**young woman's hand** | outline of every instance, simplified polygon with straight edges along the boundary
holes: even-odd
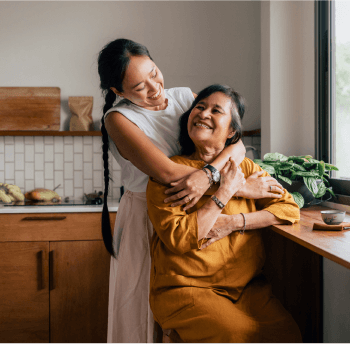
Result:
[[[171,204],[172,208],[173,207],[186,204],[183,210],[185,211],[190,208],[193,207],[204,194],[210,186],[209,184],[209,180],[206,174],[203,170],[198,170],[183,178],[175,182],[171,183],[172,188],[167,189],[164,194],[175,194],[163,200],[165,204],[173,201],[177,201]]]
[[[245,185],[241,189],[236,192],[235,196],[242,197],[249,199],[274,198],[281,198],[284,191],[282,185],[274,178],[270,176],[264,177],[260,177],[265,171],[257,171],[247,178]]]

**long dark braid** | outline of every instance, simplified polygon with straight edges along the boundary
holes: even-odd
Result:
[[[98,71],[100,78],[100,87],[105,97],[105,104],[103,108],[103,116],[101,120],[102,143],[104,172],[104,181],[105,185],[104,196],[104,202],[102,214],[102,237],[107,250],[111,255],[116,256],[113,247],[113,240],[108,209],[107,200],[110,179],[109,172],[108,158],[109,142],[108,134],[104,122],[105,114],[113,105],[116,99],[116,95],[111,89],[113,86],[118,92],[123,92],[122,82],[129,63],[132,56],[147,56],[152,60],[148,50],[145,46],[127,39],[118,39],[107,44],[100,52],[98,58]]]
[[[109,171],[109,161],[108,157],[109,145],[109,140],[107,131],[105,127],[104,120],[104,116],[103,116],[101,120],[102,146],[103,154],[104,176],[104,182],[105,186],[104,195],[104,202],[102,214],[102,235],[105,246],[109,253],[114,256],[113,241],[112,233],[111,229],[109,212],[108,207],[107,200],[109,188],[109,182],[110,178]],[[105,105],[103,109],[104,114],[112,107],[115,100],[116,100],[116,96],[113,91],[109,90],[105,97]]]

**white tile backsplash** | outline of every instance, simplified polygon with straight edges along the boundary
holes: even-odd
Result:
[[[67,162],[73,162],[73,145],[71,144],[67,145],[65,145],[64,148],[64,161]]]
[[[55,153],[54,158],[54,169],[55,171],[59,171],[63,170],[64,166],[63,154],[61,153]]]
[[[35,171],[34,176],[34,180],[35,188],[44,188],[45,181],[44,178],[44,171]]]
[[[0,153],[0,170],[4,170],[5,168],[5,164],[4,153]]]
[[[25,158],[25,162],[34,162],[34,145],[32,144],[26,144],[24,148],[25,148],[24,153]]]
[[[64,183],[64,197],[73,197],[74,195],[74,193],[73,180],[65,180]]]
[[[75,136],[73,142],[74,140],[73,146],[74,144],[74,153],[82,153],[83,151],[83,137],[79,136]]]
[[[45,162],[45,174],[44,176],[45,180],[49,179],[53,180],[54,176],[54,163],[47,162],[46,164]]]
[[[61,186],[59,187],[63,189],[64,182],[64,178],[63,171],[54,171],[54,183],[55,187],[59,185]]]
[[[24,153],[15,153],[15,169],[16,171],[20,170],[24,170]]]
[[[53,180],[49,180],[45,179],[45,183],[44,184],[46,189],[48,189],[53,190],[55,187],[54,182]]]
[[[64,136],[64,144],[73,144],[73,137],[71,136]]]
[[[93,153],[93,170],[102,170],[103,168],[103,166],[102,153]]]
[[[74,170],[77,171],[83,170],[83,154],[79,153],[74,153]]]
[[[54,143],[53,136],[46,136],[45,135],[44,140],[45,145],[49,144],[53,144]]]
[[[6,145],[5,148],[5,162],[14,162],[14,145]]]
[[[44,161],[47,162],[53,162],[54,160],[54,150],[53,145],[45,145],[44,148]]]
[[[73,163],[71,162],[66,162],[64,165],[64,178],[65,180],[69,179],[73,179],[73,171],[74,171],[73,167]]]
[[[57,136],[55,137],[54,138],[54,149],[55,153],[63,153],[64,150],[63,137]]]
[[[83,186],[83,172],[81,171],[74,171],[74,187],[77,188],[82,188]]]
[[[83,161],[86,162],[92,162],[92,146],[90,145],[84,145],[83,154]]]
[[[60,184],[59,188],[55,190],[61,197],[82,198],[85,193],[91,193],[95,191],[104,191],[102,149],[102,141],[100,136],[91,137],[86,136],[0,136],[0,182],[18,185],[24,193],[39,187],[43,187],[51,190]],[[110,173],[115,181],[110,183],[109,195],[119,199],[120,191],[120,167],[109,152],[110,166]]]
[[[102,138],[97,136],[95,137],[93,137],[93,153],[101,153],[102,151]]]
[[[83,166],[83,178],[86,179],[92,179],[92,163],[85,163],[84,161]]]
[[[15,152],[16,153],[24,153],[24,137],[22,136],[16,136],[15,138],[14,136]]]
[[[34,142],[34,137],[32,136],[25,136],[24,139],[24,143],[25,145],[29,144],[33,144]]]
[[[5,146],[4,141],[4,137],[0,137],[0,153],[4,153]]]
[[[44,141],[42,136],[35,136],[34,139],[34,145],[35,153],[44,153]]]
[[[22,189],[23,188],[25,187],[24,171],[15,171],[15,184]]]
[[[36,153],[34,158],[35,168],[36,171],[40,171],[44,170],[44,154],[40,153]]]
[[[93,174],[93,181],[94,189],[101,189],[102,187],[103,182],[102,175],[102,171],[95,171],[94,169]]]
[[[83,136],[83,144],[86,145],[92,144],[92,138],[94,137],[90,136]]]
[[[5,145],[10,144],[14,144],[14,137],[12,136],[6,136],[4,137]]]
[[[25,179],[27,180],[29,179],[34,180],[34,163],[25,162]],[[29,191],[31,190],[26,190]]]
[[[14,170],[15,172],[14,166],[14,162],[6,162],[5,165],[5,180],[13,180],[15,177]]]

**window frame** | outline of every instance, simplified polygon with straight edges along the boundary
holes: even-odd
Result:
[[[334,111],[335,95],[332,91],[335,86],[335,79],[332,70],[334,68],[333,49],[333,36],[335,24],[331,19],[335,9],[335,1],[331,0],[315,0],[315,7],[315,57],[316,70],[315,77],[316,102],[315,106],[316,114],[316,136],[315,155],[318,160],[322,160],[328,162],[332,162],[332,141],[333,135],[332,112]],[[340,195],[350,196],[350,179],[340,179],[332,177],[331,172],[329,181],[335,194]]]

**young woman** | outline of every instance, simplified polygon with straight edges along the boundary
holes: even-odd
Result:
[[[174,206],[185,205],[184,210],[189,209],[198,201],[210,186],[211,172],[198,169],[173,162],[168,158],[181,152],[178,140],[179,130],[178,119],[191,105],[196,95],[187,87],[164,89],[164,80],[161,72],[153,61],[146,47],[142,45],[126,39],[118,39],[106,45],[98,55],[98,68],[101,88],[105,97],[102,121],[104,172],[105,188],[102,221],[102,234],[107,249],[112,255],[110,273],[108,328],[108,342],[153,342],[154,324],[153,316],[149,306],[149,279],[151,264],[149,244],[153,233],[153,228],[147,213],[146,190],[149,175],[164,184],[173,186],[165,192],[172,195],[164,201],[175,201]],[[121,179],[126,191],[121,200],[112,237],[109,219],[107,200],[109,184],[108,149],[119,163],[122,170]],[[256,172],[234,196],[257,198],[268,197],[279,198],[284,191],[278,182],[272,178],[257,178],[262,174]],[[229,145],[211,164],[214,172],[222,169],[230,157],[239,164],[244,158],[245,150],[240,140],[236,145]]]

